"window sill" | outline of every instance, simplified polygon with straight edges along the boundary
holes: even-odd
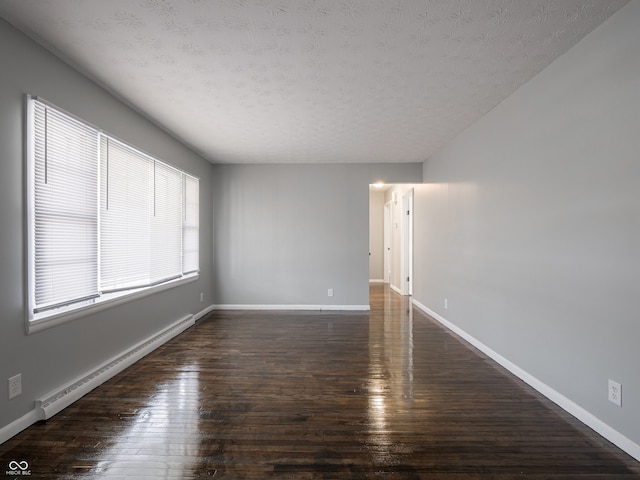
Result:
[[[105,295],[96,300],[91,301],[92,303],[80,306],[75,305],[59,309],[59,312],[53,314],[49,312],[45,315],[41,314],[27,319],[26,324],[27,334],[31,334],[59,325],[72,321],[85,316],[99,312],[103,310],[154,294],[182,285],[196,281],[199,277],[198,272],[190,275],[152,287],[147,287],[132,291],[122,292]]]

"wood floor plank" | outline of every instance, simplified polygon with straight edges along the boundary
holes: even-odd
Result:
[[[190,478],[241,479],[510,479],[524,476],[529,479],[640,479],[640,464],[420,312],[412,309],[409,302],[382,285],[371,285],[371,313],[217,311],[46,422],[36,424],[0,446],[0,472],[13,460],[30,462],[31,478],[74,479],[186,479]]]

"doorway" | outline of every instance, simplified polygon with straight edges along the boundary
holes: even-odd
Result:
[[[377,270],[379,276],[370,276],[370,280],[377,278],[399,294],[409,296],[413,295],[413,230],[414,190],[413,185],[393,184],[388,184],[378,190],[370,189],[374,193],[370,194],[370,274],[374,265],[378,265]],[[374,259],[371,255],[378,255]]]

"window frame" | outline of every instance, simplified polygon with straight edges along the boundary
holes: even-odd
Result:
[[[26,333],[30,334],[74,320],[122,304],[198,280],[199,276],[199,259],[197,269],[183,274],[178,278],[170,279],[161,283],[126,290],[107,293],[100,292],[97,298],[82,301],[37,313],[34,312],[35,300],[35,209],[36,172],[34,119],[35,121],[34,102],[36,101],[99,132],[97,156],[99,155],[100,135],[105,136],[181,173],[183,177],[183,185],[187,176],[196,180],[199,186],[199,177],[181,168],[176,167],[93,125],[79,117],[38,96],[26,94],[24,102],[25,144],[25,216],[26,220],[25,231],[26,240],[25,285],[26,316],[25,321]],[[97,197],[96,210],[98,218],[98,251],[96,259],[100,263],[100,250],[99,252],[101,215],[100,192],[102,179],[100,177],[101,164],[98,158],[97,173]],[[184,245],[181,244],[180,256],[184,256]],[[186,193],[183,186],[182,194],[185,203]],[[100,283],[100,274],[98,270],[98,286]],[[183,219],[183,232],[185,227]]]

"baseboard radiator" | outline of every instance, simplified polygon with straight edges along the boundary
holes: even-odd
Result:
[[[192,315],[187,315],[151,337],[137,344],[120,354],[70,382],[58,388],[36,401],[35,407],[39,420],[45,420],[50,418],[114,376],[133,364],[157,348],[182,332],[194,324],[196,317]]]

